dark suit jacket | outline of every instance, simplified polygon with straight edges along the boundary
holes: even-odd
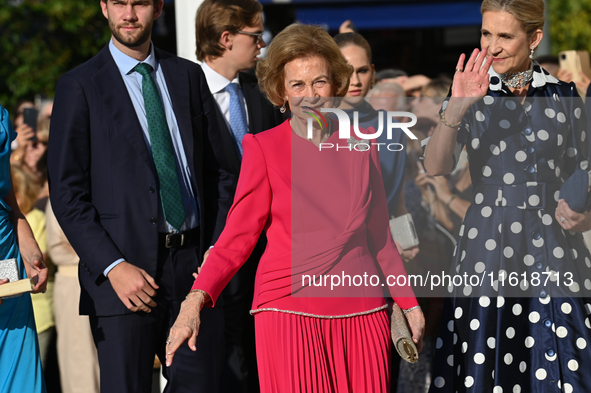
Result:
[[[275,127],[284,121],[284,117],[277,108],[272,105],[260,91],[257,78],[252,74],[245,72],[239,72],[239,80],[244,97],[247,104],[248,117],[249,121],[249,134],[256,134]],[[234,180],[230,188],[232,199],[235,193],[241,166],[241,160],[236,148],[232,134],[217,104],[214,103],[217,120],[219,127],[219,134],[225,159],[228,165],[228,169],[234,177]],[[244,285],[252,286],[258,261],[264,251],[266,244],[266,240],[263,233],[260,239],[245,267],[248,272],[245,271],[235,277],[233,281],[229,286],[229,292],[234,292],[240,290],[235,286]],[[247,305],[250,306],[250,298]]]
[[[247,104],[248,117],[249,121],[249,133],[254,134],[273,128],[281,123],[285,120],[279,110],[273,107],[272,105],[259,90],[257,78],[253,75],[243,72],[239,72],[239,80],[244,97]],[[229,170],[235,175],[232,196],[234,195],[235,188],[240,170],[241,162],[240,157],[236,149],[231,130],[227,127],[227,123],[217,105],[215,105],[220,136],[223,148],[224,155],[227,162]]]
[[[145,270],[152,278],[156,276],[158,249],[158,221],[159,195],[152,160],[143,135],[141,127],[123,80],[107,46],[93,58],[81,66],[63,75],[58,81],[52,119],[48,161],[51,201],[58,221],[80,258],[79,275],[82,289],[80,305],[81,313],[91,315],[116,315],[130,312],[119,299],[103,272],[111,263],[121,258]],[[177,274],[185,275],[197,269],[200,257],[222,230],[231,200],[230,190],[234,182],[232,176],[226,169],[217,128],[214,105],[201,68],[196,64],[156,49],[155,54],[163,70],[181,135],[195,191],[198,197],[202,247],[196,256],[194,266],[183,266]],[[178,290],[188,292],[190,286]],[[190,283],[194,280],[190,276],[186,282]]]

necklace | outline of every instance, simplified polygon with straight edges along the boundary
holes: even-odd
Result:
[[[529,70],[514,73],[510,73],[500,74],[500,77],[503,83],[512,88],[522,88],[529,84],[533,78],[533,62]]]

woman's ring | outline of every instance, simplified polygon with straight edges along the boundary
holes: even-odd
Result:
[[[171,342],[171,338],[169,336],[166,341],[166,345],[168,346]]]
[[[565,217],[561,216],[560,219],[561,223],[564,223],[566,219]]]
[[[456,67],[455,72],[462,72],[462,69],[458,68],[457,69]]]

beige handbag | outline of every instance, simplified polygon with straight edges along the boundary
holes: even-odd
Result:
[[[394,346],[397,352],[398,352],[402,359],[410,363],[414,363],[418,361],[418,352],[415,344],[412,339],[412,335],[409,329],[406,317],[405,316],[399,306],[395,303],[392,304],[391,321],[391,335]]]

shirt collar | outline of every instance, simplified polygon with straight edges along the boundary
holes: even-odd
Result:
[[[152,66],[153,70],[156,70],[158,65],[154,53],[154,47],[152,43],[150,45],[150,53],[146,59],[141,62],[125,54],[116,47],[113,42],[112,37],[109,43],[109,49],[114,60],[117,66],[122,74],[127,75],[131,73],[135,67],[140,63],[144,63],[148,64]]]
[[[539,63],[535,60],[533,60],[533,71],[532,88],[540,88],[544,86],[549,83],[555,84],[559,84],[561,82],[551,75],[539,65]],[[488,71],[490,84],[489,88],[493,91],[501,91],[503,86],[501,80],[500,75],[494,71],[492,65]]]
[[[200,64],[204,73],[211,93],[214,94],[224,91],[227,85],[231,83],[237,83],[239,86],[239,80],[237,76],[231,81],[214,70],[204,61]]]

